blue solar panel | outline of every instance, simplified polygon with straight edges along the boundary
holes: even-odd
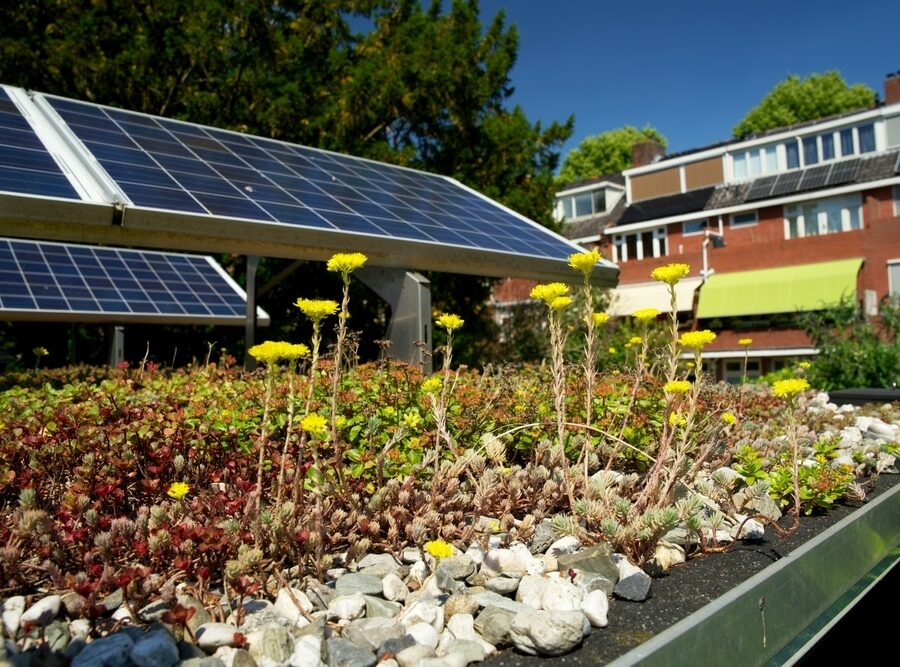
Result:
[[[47,100],[136,207],[293,226],[433,244],[450,244],[466,248],[558,259],[567,258],[574,246],[448,179],[437,175],[252,136],[60,98],[46,96]]]
[[[246,313],[246,297],[209,257],[12,239],[0,239],[0,311],[7,317],[42,319],[101,319],[126,322],[159,320],[192,322],[243,323]]]
[[[62,171],[4,89],[0,88],[0,191],[23,194],[72,199],[80,198]]]

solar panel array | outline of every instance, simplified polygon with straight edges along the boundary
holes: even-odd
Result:
[[[65,314],[69,320],[103,315],[105,319],[118,321],[163,319],[193,321],[233,319],[238,323],[245,321],[246,311],[245,295],[221,271],[210,257],[13,239],[0,239],[0,310],[6,314]]]
[[[441,176],[248,135],[48,96],[47,100],[135,206],[273,224],[283,224],[360,235],[560,259],[574,251],[572,245],[456,183]]]
[[[745,199],[747,201],[751,201],[768,197],[778,177],[776,176],[766,176],[754,180],[749,190]]]
[[[779,175],[777,180],[772,189],[771,196],[778,196],[792,193],[798,189],[803,171],[794,171]]]
[[[810,190],[825,186],[832,168],[831,164],[814,167],[804,170],[802,177],[796,191]]]
[[[78,195],[60,168],[4,89],[0,87],[0,191],[42,196],[79,199]]]
[[[847,183],[854,181],[858,177],[861,161],[859,158],[848,160],[833,164],[832,170],[829,176],[827,184],[829,186]]]

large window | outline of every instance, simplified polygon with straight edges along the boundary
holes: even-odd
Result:
[[[757,224],[758,220],[756,211],[753,212],[733,214],[730,218],[729,227],[736,228],[750,226]]]
[[[859,194],[851,194],[845,196],[832,198],[785,207],[785,237],[789,239],[836,233],[861,229],[861,199]]]
[[[606,205],[605,188],[597,190],[568,195],[557,198],[556,205],[558,218],[564,221],[568,221],[606,212]]]
[[[744,377],[744,360],[726,360],[724,363],[724,381],[730,384],[740,384]],[[761,373],[761,364],[759,359],[748,359],[746,366],[746,375],[747,379],[760,377]]]
[[[753,178],[763,175],[777,173],[778,169],[777,150],[775,145],[761,147],[756,147],[745,151],[741,151],[733,154],[734,180],[743,180],[749,178]]]
[[[652,257],[662,257],[668,255],[666,229],[663,227],[650,230],[645,230],[628,234],[620,234],[613,237],[614,262],[621,262],[644,259]]]

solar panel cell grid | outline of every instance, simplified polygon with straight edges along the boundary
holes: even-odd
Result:
[[[148,208],[339,231],[431,243],[438,243],[558,258],[573,251],[571,246],[540,231],[533,236],[524,232],[531,230],[520,218],[443,177],[261,138],[48,96],[49,101],[135,205]],[[516,238],[515,251],[507,238]],[[507,230],[500,222],[512,223]],[[438,234],[430,227],[443,228]]]
[[[49,311],[70,313],[116,315],[182,315],[201,319],[210,317],[244,319],[245,300],[206,258],[162,253],[5,239],[0,241],[0,309],[11,311]]]

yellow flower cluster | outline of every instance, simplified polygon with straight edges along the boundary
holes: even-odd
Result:
[[[642,337],[638,336],[633,336],[628,340],[628,345],[640,345],[643,341]]]
[[[340,272],[346,275],[355,270],[364,266],[368,258],[362,253],[357,252],[353,253],[337,253],[330,258],[327,263],[327,271]]]
[[[690,382],[685,380],[673,380],[665,383],[664,388],[665,392],[669,394],[684,394],[690,391],[692,386]]]
[[[601,313],[593,313],[593,325],[597,327],[601,326],[607,322],[610,318],[610,314],[603,312]]]
[[[446,558],[452,556],[454,552],[453,546],[445,541],[440,539],[436,540],[430,541],[425,544],[425,550],[434,557],[439,559],[442,558]]]
[[[721,416],[722,421],[727,425],[734,425],[736,422],[736,418],[733,413],[728,412],[724,412]]]
[[[572,303],[571,297],[565,296],[558,296],[551,301],[547,303],[549,308],[554,311],[560,311],[568,306]]]
[[[303,344],[294,344],[283,341],[265,341],[265,342],[251,347],[248,351],[258,362],[273,364],[283,360],[295,360],[309,355],[309,348]]]
[[[742,338],[738,340],[738,344],[741,346],[745,347],[749,347],[752,343],[752,338]]]
[[[672,412],[669,416],[668,422],[671,427],[685,426],[687,422],[686,416],[679,412]]]
[[[699,331],[692,331],[683,333],[679,338],[679,343],[686,348],[696,350],[701,350],[708,344],[715,340],[716,334],[709,330],[703,330]]]
[[[662,267],[658,267],[651,272],[651,277],[656,280],[672,285],[677,284],[680,280],[688,275],[690,271],[690,265],[682,263],[673,263]]]
[[[600,252],[596,250],[582,253],[574,253],[569,256],[569,266],[576,270],[581,272],[586,275],[590,274],[594,267],[601,258]]]
[[[310,413],[303,418],[300,425],[302,430],[312,434],[324,434],[327,430],[327,422],[326,418],[316,413]]]
[[[336,313],[338,309],[338,302],[331,300],[317,300],[298,298],[294,304],[297,307],[312,321],[317,322],[328,316]]]
[[[809,389],[810,385],[806,379],[798,378],[775,381],[773,388],[773,392],[776,397],[785,398],[790,398]]]
[[[633,313],[634,317],[643,323],[648,323],[656,319],[661,312],[655,308],[645,308],[637,310]]]
[[[167,491],[168,496],[176,500],[184,497],[190,492],[190,486],[183,482],[174,482],[169,487]]]
[[[464,320],[455,314],[441,313],[435,321],[437,325],[449,331],[453,331],[462,327],[464,323]]]
[[[426,380],[421,384],[421,390],[426,393],[432,393],[440,389],[442,384],[441,378],[436,376],[432,376]]]
[[[567,294],[569,289],[564,283],[554,282],[555,283],[539,284],[532,288],[530,294],[531,298],[542,300],[549,306],[556,298],[561,297]]]

